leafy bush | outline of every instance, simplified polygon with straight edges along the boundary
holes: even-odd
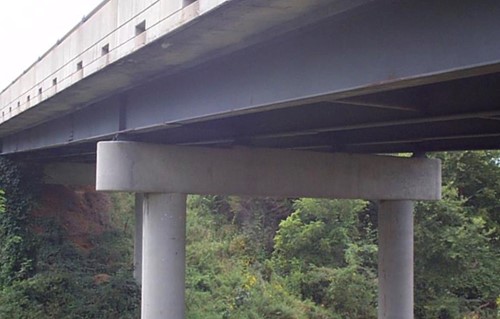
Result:
[[[31,207],[36,203],[36,199],[38,194],[39,182],[41,178],[40,171],[36,166],[28,167],[24,165],[17,164],[3,157],[0,157],[0,189],[3,190],[1,203],[0,220],[0,286],[7,285],[14,281],[27,278],[33,274],[34,270],[34,256],[33,237],[28,228],[28,217]]]
[[[189,319],[327,319],[376,318],[377,260],[377,210],[375,204],[363,201],[301,199],[287,200],[208,196],[188,196],[186,302]],[[92,249],[84,252],[67,240],[65,230],[57,220],[48,218],[27,218],[37,195],[37,173],[3,160],[0,164],[0,187],[6,191],[5,210],[0,199],[0,318],[18,319],[79,318],[139,318],[140,292],[132,277],[133,194],[113,194],[114,211],[109,215],[113,226],[91,240]],[[499,152],[437,153],[443,160],[443,201],[416,203],[415,224],[415,317],[425,319],[487,319],[498,318],[500,302],[500,248],[498,214],[500,190]],[[29,229],[39,225],[45,232],[36,236]]]
[[[228,212],[217,214],[214,207],[220,207],[220,198],[196,196],[190,196],[188,213],[187,280],[186,300],[188,313],[187,317],[191,319],[204,318],[222,318],[255,319],[260,318],[293,319],[321,319],[332,318],[322,309],[311,302],[305,301],[288,292],[281,277],[267,275],[272,272],[271,263],[252,257],[255,247],[247,248],[251,237],[246,232],[241,233],[240,225],[232,218],[227,218]],[[248,220],[253,218],[247,215]]]
[[[140,291],[135,282],[131,277],[131,240],[127,233],[116,228],[111,228],[94,238],[90,238],[96,248],[88,252],[76,247],[70,240],[59,220],[49,217],[37,217],[29,215],[37,202],[41,169],[33,165],[27,166],[14,163],[0,157],[0,187],[5,191],[5,203],[1,192],[0,199],[0,318],[17,319],[35,319],[111,318],[130,319],[139,317]],[[99,274],[106,280],[96,281]],[[42,230],[34,233],[34,229]]]
[[[416,317],[421,318],[459,318],[461,314],[480,311],[485,315],[494,313],[495,301],[500,291],[500,253],[497,247],[490,244],[492,240],[489,236],[489,232],[482,217],[470,214],[464,199],[459,197],[456,189],[448,186],[443,189],[443,200],[437,202],[419,203],[416,207],[415,253]]]
[[[359,217],[368,208],[368,203],[363,201],[343,200],[301,199],[294,203],[295,210],[286,220],[282,221],[275,238],[275,250],[273,254],[273,260],[277,273],[286,276],[287,287],[302,298],[310,300],[316,304],[327,309],[333,314],[342,318],[376,318],[376,270],[370,267],[376,262],[376,255],[377,251],[371,231],[359,231]]]

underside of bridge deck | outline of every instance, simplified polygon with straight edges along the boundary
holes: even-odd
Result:
[[[269,110],[254,111],[243,114],[183,123],[169,123],[148,128],[121,132],[117,131],[113,134],[74,141],[55,142],[68,134],[75,134],[75,124],[94,121],[88,117],[92,112],[103,113],[96,106],[79,112],[66,119],[75,123],[65,123],[63,136],[50,134],[42,141],[54,145],[16,154],[24,159],[32,157],[37,160],[73,160],[95,162],[96,141],[101,139],[108,140],[114,139],[169,144],[231,148],[236,146],[310,150],[324,152],[381,153],[416,152],[428,152],[448,150],[500,149],[500,73],[484,75],[368,94],[335,100],[313,102]],[[9,143],[6,147],[31,147],[36,137],[31,135],[39,130],[33,129],[26,140],[19,135],[14,146]],[[43,130],[52,130],[55,134],[63,130],[46,125]],[[106,125],[115,125],[118,120],[114,119]]]
[[[41,111],[71,105],[76,97],[113,82],[113,72],[125,72],[114,66],[55,96],[45,103],[21,114],[0,126],[3,154],[11,154],[29,151],[28,156],[54,158],[88,155],[87,160],[94,160],[96,141],[118,139],[169,144],[226,147],[238,146],[313,150],[317,151],[367,153],[422,152],[500,148],[500,46],[498,40],[500,5],[495,1],[463,1],[459,7],[453,2],[382,1],[369,3],[242,49],[224,55],[175,73],[155,73],[150,80],[131,88],[111,92],[99,99],[71,107],[71,113],[23,130],[13,128]],[[145,47],[143,55],[146,59],[154,53]],[[126,65],[129,74],[140,66]]]

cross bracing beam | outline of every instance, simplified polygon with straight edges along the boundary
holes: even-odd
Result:
[[[95,185],[96,167],[94,164],[63,162],[52,162],[44,165],[43,172],[43,182],[47,184],[56,184],[76,186],[84,186]]]

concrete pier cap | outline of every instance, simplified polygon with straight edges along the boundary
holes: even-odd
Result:
[[[300,197],[352,199],[357,198],[379,200],[438,200],[441,196],[441,167],[439,159],[407,158],[361,154],[323,153],[303,151],[241,148],[227,149],[164,145],[122,141],[99,142],[97,146],[97,156],[96,189],[102,191],[122,191],[144,193],[168,193]]]

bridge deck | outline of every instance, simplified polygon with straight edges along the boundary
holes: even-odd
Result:
[[[500,44],[497,40],[500,28],[500,4],[496,1],[462,1],[458,7],[454,1],[427,2],[405,1],[313,1],[304,5],[304,1],[226,1],[200,0],[178,10],[185,18],[185,23],[175,31],[142,39],[140,33],[133,36],[138,48],[91,74],[84,75],[76,82],[3,121],[0,126],[4,154],[31,152],[31,156],[47,158],[88,155],[92,160],[96,141],[116,138],[131,140],[186,145],[267,147],[327,151],[381,153],[500,148]]]

